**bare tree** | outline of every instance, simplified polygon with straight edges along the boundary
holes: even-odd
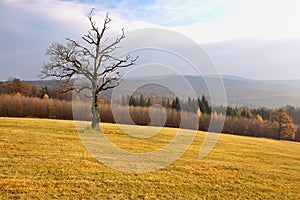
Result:
[[[73,90],[79,93],[84,90],[88,90],[90,94],[88,98],[92,98],[92,103],[91,107],[92,115],[92,122],[91,127],[95,129],[99,129],[100,116],[99,114],[98,101],[101,92],[118,86],[121,78],[120,68],[124,68],[133,66],[138,57],[133,57],[128,54],[124,56],[120,57],[120,55],[115,55],[115,50],[120,47],[118,45],[125,37],[123,28],[121,35],[111,42],[107,42],[109,38],[104,35],[109,28],[109,24],[111,21],[107,13],[104,21],[103,26],[100,30],[93,18],[93,10],[87,15],[91,28],[86,35],[82,36],[84,45],[74,40],[67,38],[67,43],[63,44],[55,42],[48,48],[46,55],[50,56],[50,62],[44,65],[41,74],[41,78],[51,77],[55,77],[59,83],[59,87],[65,92]],[[83,77],[89,82],[86,84],[74,84],[74,78],[79,78]]]

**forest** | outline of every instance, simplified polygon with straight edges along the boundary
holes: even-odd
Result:
[[[178,97],[158,99],[141,95],[134,95],[130,96],[122,96],[120,99],[120,105],[116,108],[120,116],[118,123],[128,124],[133,122],[124,116],[128,109],[132,119],[135,124],[140,125],[149,125],[151,121],[148,110],[156,104],[161,105],[161,109],[165,109],[167,117],[164,126],[169,127],[180,127],[181,117],[188,121],[195,113],[199,118],[199,123],[189,124],[181,128],[198,129],[207,132],[211,118],[225,121],[222,131],[223,133],[258,137],[262,137],[286,140],[300,141],[300,131],[298,127],[300,124],[300,109],[289,105],[276,109],[262,108],[253,108],[230,106],[211,106],[208,99],[203,95],[196,99],[189,98],[187,99],[179,99]],[[43,87],[28,84],[18,79],[14,79],[10,81],[0,83],[0,116],[11,117],[51,118],[54,119],[73,119],[72,101],[72,92],[62,93],[57,87]],[[102,122],[116,123],[112,111],[109,101],[99,99],[100,105],[100,116]],[[82,103],[75,105],[81,107],[80,116],[76,116],[76,119],[85,120],[91,120],[91,114],[89,105]],[[154,111],[159,113],[159,110]]]

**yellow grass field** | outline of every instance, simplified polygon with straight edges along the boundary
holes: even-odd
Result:
[[[198,158],[199,149],[206,133],[199,132],[191,146],[180,159],[163,169],[146,173],[129,173],[117,171],[102,164],[97,160],[86,150],[79,137],[73,121],[38,119],[8,118],[0,118],[0,199],[300,199],[300,143],[259,138],[244,137],[222,134],[217,144],[210,154],[202,160]],[[113,124],[101,124],[109,138],[123,148],[135,152],[151,151],[164,145],[176,130],[168,128],[158,135],[147,139],[135,139],[124,134]],[[128,126],[129,129],[136,130],[135,126]]]

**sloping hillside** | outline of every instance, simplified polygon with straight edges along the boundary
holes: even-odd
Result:
[[[79,137],[72,121],[8,118],[0,118],[0,199],[53,199],[57,198],[62,199],[192,199],[300,199],[300,144],[298,143],[257,138],[242,137],[230,135],[222,135],[212,152],[202,160],[198,158],[199,149],[202,143],[205,133],[199,131],[193,143],[183,156],[172,164],[163,169],[148,173],[131,174],[113,170],[97,161],[84,147]],[[137,139],[123,133],[113,124],[103,124],[102,128],[107,135],[116,145],[133,152],[150,151],[168,142],[177,131],[173,129],[166,129],[156,137],[152,137],[148,139]],[[128,128],[135,131],[135,125]]]

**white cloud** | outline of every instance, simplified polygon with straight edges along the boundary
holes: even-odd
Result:
[[[175,30],[179,31],[195,39],[199,42],[212,42],[243,38],[261,38],[269,40],[276,39],[285,39],[300,38],[300,28],[299,24],[300,20],[300,1],[294,0],[279,0],[275,1],[267,0],[262,1],[256,0],[246,0],[242,1],[232,0],[220,0],[220,1],[233,3],[230,16],[226,18],[210,23],[201,22],[192,24],[187,26],[179,26],[175,27]]]
[[[7,26],[9,28],[9,24],[14,23],[14,28],[10,31],[25,31],[27,34],[31,31],[43,31],[43,28],[47,28],[52,29],[53,32],[62,30],[61,28],[72,31],[74,30],[78,31],[85,30],[87,24],[84,17],[88,12],[91,8],[91,6],[84,4],[69,2],[64,2],[57,0],[45,0],[41,1],[35,0],[4,0],[4,5],[6,9],[2,11],[1,17],[8,16],[1,25],[3,27]]]
[[[41,69],[42,64],[47,60],[45,53],[50,44],[55,41],[64,42],[67,36],[76,40],[80,40],[82,35],[88,31],[89,27],[89,23],[86,17],[93,7],[93,5],[66,1],[52,0],[5,0],[0,3],[0,32],[1,36],[0,41],[0,67],[1,69],[0,80],[4,80],[10,77],[20,77],[26,79],[36,79]],[[130,22],[116,14],[112,13],[111,34],[115,34],[120,33],[121,26],[127,30],[136,28],[141,26],[146,28],[153,25],[140,21]],[[95,13],[95,18],[100,27],[107,9],[97,6]]]
[[[254,39],[241,39],[239,40],[225,41],[212,44],[205,44],[204,46],[215,63],[223,74],[236,75],[248,78],[263,79],[299,79],[300,75],[300,69],[299,71],[300,62],[298,52],[300,52],[300,39],[294,40],[274,40],[270,41]]]
[[[109,12],[112,19],[110,34],[118,34],[121,28],[128,30],[150,27],[163,27],[177,31],[189,37],[200,44],[207,44],[208,53],[212,55],[220,67],[222,72],[228,74],[256,77],[255,72],[264,71],[264,74],[259,78],[268,77],[267,71],[272,72],[272,77],[279,77],[282,73],[287,78],[300,74],[296,55],[300,52],[300,45],[292,45],[299,42],[300,34],[300,1],[294,0],[278,0],[274,1],[268,0],[219,0],[203,1],[191,0],[185,1],[177,0],[173,1],[159,0],[149,3],[125,0],[110,7],[113,2],[108,3],[104,1],[91,3],[81,3],[73,1],[47,0],[3,0],[0,4],[0,31],[1,35],[0,60],[0,67],[9,66],[9,71],[1,73],[0,79],[4,79],[10,76],[18,76],[27,79],[35,78],[39,72],[43,61],[45,60],[44,53],[51,42],[56,41],[63,42],[65,37],[69,37],[77,39],[88,30],[89,25],[85,15],[94,7],[97,22],[101,25],[105,12]],[[283,46],[287,46],[275,52],[271,50]],[[293,71],[292,76],[282,71]],[[284,70],[279,67],[288,63]],[[233,40],[224,45],[223,41]],[[19,59],[15,59],[16,52]]]

